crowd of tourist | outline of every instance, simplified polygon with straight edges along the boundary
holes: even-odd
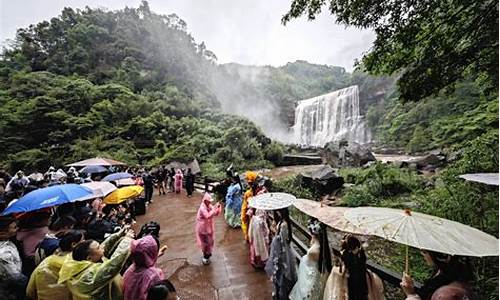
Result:
[[[189,169],[184,176],[181,170],[165,172],[163,166],[151,171],[143,168],[128,169],[112,167],[108,172],[126,171],[130,175],[131,184],[144,186],[144,197],[116,204],[104,204],[102,197],[66,203],[56,206],[23,213],[4,215],[0,217],[0,299],[131,299],[177,299],[175,288],[164,276],[162,270],[156,267],[156,261],[167,249],[166,245],[161,246],[159,241],[160,227],[157,222],[150,222],[144,225],[139,232],[134,232],[131,226],[135,221],[136,213],[135,202],[151,203],[155,184],[162,193],[161,186],[172,186],[171,191],[179,193],[184,181],[189,194],[193,193],[194,175]],[[30,192],[41,188],[68,183],[82,183],[100,180],[104,174],[79,174],[73,166],[67,172],[51,167],[44,174],[36,173],[26,176],[23,171],[19,171],[12,177],[5,171],[0,169],[0,202],[2,211]],[[117,186],[118,181],[110,181]]]
[[[160,244],[160,225],[154,221],[142,226],[140,232],[134,232],[131,225],[135,222],[136,208],[133,201],[107,205],[99,198],[67,203],[34,211],[0,217],[0,299],[138,299],[178,299],[175,288],[156,264],[158,258],[166,252],[168,246]],[[249,263],[257,270],[264,270],[272,283],[272,299],[317,299],[374,300],[385,299],[383,283],[376,274],[368,270],[366,254],[360,240],[352,235],[346,235],[341,242],[340,256],[332,255],[325,225],[314,219],[309,220],[310,247],[298,264],[292,248],[292,228],[288,208],[273,210],[257,209],[249,206],[250,199],[268,192],[267,179],[250,170],[241,176],[228,170],[226,180],[218,186],[224,186],[221,201],[216,201],[205,187],[196,217],[195,233],[203,265],[209,265],[215,244],[215,218],[222,213],[230,231],[241,227],[242,237],[248,247]],[[417,292],[409,275],[404,275],[401,286],[408,299],[472,299],[470,288],[471,273],[465,264],[453,256],[427,251],[423,251],[426,261],[436,269],[434,274]],[[100,175],[81,176],[73,167],[66,172],[51,167],[45,174],[37,173],[27,176],[20,170],[12,178],[6,171],[0,170],[0,200],[2,210],[12,202],[33,190],[58,184],[87,182],[100,179]],[[185,171],[161,166],[153,170],[143,169],[117,169],[111,171],[124,171],[131,175],[134,184],[144,186],[144,203],[150,203],[156,186],[159,195],[169,192],[176,196],[184,187],[189,198],[193,195],[195,176],[190,168]]]

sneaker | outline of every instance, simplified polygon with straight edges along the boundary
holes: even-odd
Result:
[[[210,260],[205,258],[202,258],[202,261],[203,265],[209,265],[210,264]]]

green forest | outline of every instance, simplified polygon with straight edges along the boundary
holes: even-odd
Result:
[[[44,170],[51,165],[59,166],[77,160],[98,155],[111,156],[131,164],[155,165],[172,160],[200,159],[206,172],[215,174],[224,168],[221,164],[230,160],[243,163],[242,167],[249,168],[269,164],[266,159],[279,157],[281,148],[264,136],[256,126],[245,119],[220,113],[218,102],[208,85],[207,73],[216,69],[213,54],[186,33],[186,23],[174,14],[165,16],[152,13],[145,2],[140,7],[111,12],[98,9],[76,10],[65,8],[59,17],[19,30],[11,48],[4,50],[0,64],[1,118],[0,137],[3,147],[0,158],[6,168],[12,171],[22,168],[28,171]],[[246,141],[244,145],[235,141]]]
[[[222,113],[221,101],[244,103],[266,102],[278,108],[279,122],[290,127],[293,123],[295,101],[325,93],[354,84],[367,85],[361,92],[370,93],[370,89],[390,90],[393,80],[389,77],[374,77],[360,71],[350,74],[340,67],[310,64],[304,61],[293,62],[281,67],[257,67],[232,64],[217,65],[215,54],[196,42],[186,31],[186,23],[176,15],[158,15],[151,11],[145,1],[140,7],[113,11],[87,8],[83,10],[64,9],[59,17],[18,30],[15,40],[2,53],[0,64],[1,121],[0,126],[0,141],[3,146],[0,159],[5,168],[13,172],[21,167],[27,171],[44,170],[51,165],[60,165],[92,156],[111,156],[131,164],[153,165],[174,160],[188,161],[196,158],[201,162],[204,173],[213,177],[222,176],[226,163],[231,161],[241,169],[268,167],[279,161],[285,150],[284,145],[266,138],[261,130],[262,124],[253,124],[246,119]],[[255,80],[239,74],[254,70],[260,74]],[[224,93],[217,93],[220,86],[224,87]]]

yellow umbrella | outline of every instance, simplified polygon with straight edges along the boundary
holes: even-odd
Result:
[[[118,204],[127,200],[128,199],[133,198],[138,196],[143,192],[144,188],[140,186],[134,185],[135,186],[130,186],[124,187],[117,189],[104,198],[104,203],[109,204]]]

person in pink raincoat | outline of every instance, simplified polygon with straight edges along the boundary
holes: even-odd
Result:
[[[181,170],[179,169],[177,169],[176,174],[174,178],[175,182],[175,191],[176,193],[180,193],[182,189],[183,183],[183,175]]]
[[[164,275],[163,271],[155,266],[158,257],[162,255],[167,248],[165,246],[159,249],[159,244],[152,235],[148,235],[140,239],[134,240],[131,244],[131,257],[133,264],[128,268],[124,274],[124,300],[147,300],[148,289],[155,284],[155,283],[164,279]]]
[[[213,219],[221,213],[221,206],[219,202],[216,206],[212,205],[213,200],[209,193],[205,193],[202,199],[202,202],[199,209],[197,213],[196,226],[196,234],[197,242],[202,251],[203,255],[202,261],[204,265],[210,264],[210,257],[211,257],[214,245],[214,233],[215,225]]]

